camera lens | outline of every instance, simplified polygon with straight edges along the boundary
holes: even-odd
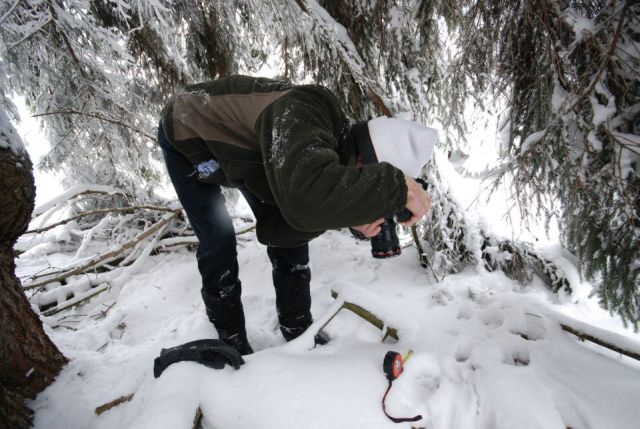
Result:
[[[394,257],[401,254],[401,250],[398,237],[396,233],[396,224],[393,217],[387,217],[381,225],[381,231],[376,236],[371,239],[372,255],[374,258],[383,259]]]

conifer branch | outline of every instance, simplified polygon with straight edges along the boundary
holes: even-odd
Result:
[[[49,0],[47,2],[47,6],[53,19],[56,23],[56,30],[62,39],[64,44],[68,51],[73,63],[80,73],[84,79],[87,86],[87,90],[93,95],[95,96],[95,92],[92,86],[91,86],[89,77],[84,69],[80,60],[72,46],[66,33],[60,29],[59,29],[57,24],[59,20],[57,12],[54,7],[51,1]]]
[[[140,129],[131,126],[119,120],[114,119],[95,113],[83,112],[71,109],[63,110],[48,112],[40,113],[31,116],[35,118],[53,115],[79,115],[100,120],[114,124],[123,127],[140,134],[155,143],[158,140],[153,136]]]
[[[631,1],[624,1],[624,5],[620,15],[618,24],[612,40],[608,50],[604,57],[603,62],[588,86],[577,98],[571,105],[571,106],[563,111],[566,113],[575,110],[577,106],[585,100],[594,90],[601,77],[614,55],[622,30],[625,20],[626,14],[631,3]]]

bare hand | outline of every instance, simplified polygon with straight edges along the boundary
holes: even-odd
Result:
[[[357,226],[352,227],[352,228],[361,232],[365,237],[370,238],[376,236],[381,230],[380,225],[384,222],[384,218],[380,218],[368,224]]]
[[[421,185],[417,183],[414,179],[406,175],[405,178],[408,190],[407,197],[407,209],[412,213],[412,217],[405,222],[400,223],[406,227],[408,227],[414,224],[422,218],[427,213],[431,206],[431,200]]]

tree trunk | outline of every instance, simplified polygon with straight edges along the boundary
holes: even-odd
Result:
[[[28,428],[31,423],[32,412],[24,403],[26,398],[33,398],[53,381],[67,360],[45,334],[40,320],[31,308],[15,274],[13,247],[18,236],[26,230],[34,205],[35,190],[31,163],[27,154],[20,148],[12,147],[10,140],[13,136],[4,134],[0,129],[0,205],[2,212],[0,219],[0,428]],[[5,142],[9,142],[9,148],[4,147]]]

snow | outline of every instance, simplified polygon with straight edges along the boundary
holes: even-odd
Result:
[[[16,155],[22,156],[25,152],[24,147],[20,138],[15,129],[12,125],[6,113],[3,109],[0,109],[0,148],[11,150]]]
[[[593,33],[595,29],[595,25],[593,21],[587,18],[582,15],[574,8],[568,7],[561,12],[561,14],[567,24],[568,24],[572,27],[576,40],[575,44],[580,41],[584,37],[585,33]]]
[[[325,327],[333,341],[314,349],[311,331],[287,344],[278,331],[270,267],[264,246],[258,244],[252,234],[241,236],[238,251],[248,335],[256,353],[247,357],[243,368],[216,370],[188,362],[171,365],[158,380],[153,378],[153,361],[161,349],[201,338],[217,337],[206,317],[199,291],[200,280],[194,254],[185,251],[147,257],[137,271],[132,273],[120,290],[107,291],[82,307],[45,320],[47,332],[71,361],[54,383],[30,404],[36,411],[34,428],[191,428],[197,407],[203,411],[203,428],[279,428],[410,427],[392,423],[383,415],[380,402],[387,384],[381,364],[386,351],[415,351],[387,398],[387,411],[395,416],[424,416],[414,427],[443,428],[560,428],[607,427],[623,429],[637,428],[637,405],[640,401],[640,363],[598,347],[577,341],[558,326],[576,304],[571,298],[563,302],[544,288],[540,279],[523,288],[499,273],[478,273],[473,270],[449,276],[439,283],[429,283],[413,249],[407,247],[399,258],[381,261],[371,258],[369,243],[356,242],[346,231],[331,231],[310,243],[314,327],[323,326],[345,301],[360,304],[399,332],[400,342],[382,341],[382,332],[343,308]],[[96,407],[132,393],[133,398],[96,417]],[[637,346],[640,335],[626,331],[627,341]],[[589,317],[606,317],[606,313],[594,306]],[[25,271],[33,261],[20,261],[19,269]],[[331,298],[331,290],[338,292],[338,301]]]
[[[546,129],[541,131],[535,132],[529,135],[522,144],[520,150],[521,153],[525,153],[530,150],[531,147],[544,138],[546,133]]]

